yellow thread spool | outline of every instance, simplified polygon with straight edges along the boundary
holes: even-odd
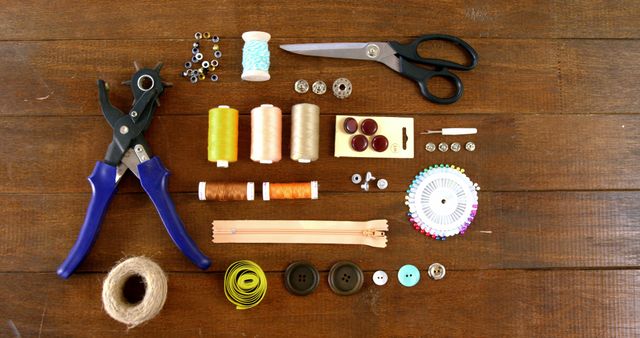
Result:
[[[239,114],[237,110],[225,105],[221,105],[216,108],[209,109],[208,155],[208,161],[212,162],[216,162],[217,167],[227,168],[229,162],[237,162],[238,145],[238,122]]]

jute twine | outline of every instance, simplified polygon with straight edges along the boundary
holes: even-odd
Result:
[[[114,319],[125,324],[130,328],[135,327],[155,317],[162,309],[166,299],[167,291],[167,278],[160,266],[148,258],[141,256],[126,259],[117,264],[109,273],[103,284],[102,298],[104,310]],[[139,302],[135,304],[129,303],[124,296],[123,289],[126,281],[131,277],[139,275],[145,283],[145,294],[143,299]]]

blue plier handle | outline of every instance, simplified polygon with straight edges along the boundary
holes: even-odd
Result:
[[[151,155],[151,151],[142,134],[148,128],[153,114],[158,104],[158,97],[163,92],[164,84],[159,75],[161,63],[152,69],[139,69],[136,63],[136,71],[130,82],[134,96],[134,103],[130,112],[126,115],[111,105],[108,99],[108,88],[102,80],[98,81],[100,102],[103,114],[114,130],[113,138],[104,161],[98,161],[92,173],[88,179],[92,188],[92,195],[83,224],[77,239],[68,256],[57,270],[59,276],[66,279],[73,273],[86,257],[95,241],[108,206],[117,189],[118,182],[127,169],[131,170],[140,180],[141,185],[153,203],[169,235],[182,252],[200,269],[207,269],[211,263],[210,259],[202,253],[186,231],[184,225],[177,213],[167,189],[169,172],[163,165],[158,157]]]

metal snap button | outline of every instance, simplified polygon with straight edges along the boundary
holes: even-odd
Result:
[[[293,294],[303,296],[310,294],[315,290],[319,283],[320,277],[318,271],[311,263],[304,261],[298,261],[289,265],[285,271],[284,275],[284,280],[286,289]]]
[[[445,268],[442,264],[438,263],[434,263],[429,266],[427,271],[430,278],[434,280],[439,280],[444,278],[446,273],[446,269]]]
[[[444,142],[442,142],[438,144],[438,149],[442,152],[447,152],[449,148],[448,144]]]
[[[342,261],[334,264],[330,270],[328,278],[329,285],[333,292],[340,295],[350,295],[359,291],[363,284],[363,273],[360,267],[352,262],[346,261]]]
[[[426,144],[425,145],[425,150],[429,152],[434,152],[436,149],[436,145],[434,143],[430,142]]]
[[[388,280],[388,276],[385,271],[379,270],[373,274],[373,281],[375,285],[381,286],[386,284]]]
[[[398,272],[398,279],[401,285],[408,287],[413,287],[419,282],[420,278],[420,272],[417,267],[413,265],[409,264],[402,266]]]

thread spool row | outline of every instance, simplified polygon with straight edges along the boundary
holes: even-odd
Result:
[[[270,104],[264,104],[251,110],[251,151],[250,156],[251,160],[263,164],[268,164],[279,162],[282,157],[282,113],[281,109]],[[216,163],[217,167],[227,168],[229,163],[238,161],[238,123],[239,115],[238,110],[222,105],[209,110],[208,160]],[[317,105],[306,103],[300,103],[291,107],[291,159],[300,163],[309,163],[318,159],[319,155],[319,129],[320,111]]]
[[[199,182],[198,187],[198,196],[200,201],[252,201],[255,199],[255,182]],[[262,189],[263,200],[290,199],[318,199],[319,192],[317,180],[309,182],[277,183],[263,182]]]

